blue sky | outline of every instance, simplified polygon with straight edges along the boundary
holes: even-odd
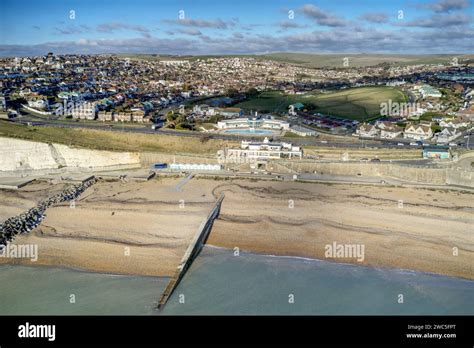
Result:
[[[320,53],[340,52],[407,53],[472,53],[474,37],[472,22],[473,13],[472,0],[377,0],[319,0],[314,2],[281,0],[220,0],[49,0],[38,1],[28,0],[2,0],[0,4],[0,55],[27,55],[42,54],[50,50],[57,53],[116,53],[125,52],[148,53],[190,54],[261,53],[281,51],[302,51]],[[289,10],[294,12],[294,18],[289,17]],[[69,18],[73,10],[76,18]]]

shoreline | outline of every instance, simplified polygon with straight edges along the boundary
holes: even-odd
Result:
[[[108,273],[81,268],[65,265],[58,265],[36,264],[16,263],[0,263],[0,272],[3,267],[16,267],[29,268],[33,269],[37,268],[55,270],[61,270],[74,272],[81,273],[98,275],[114,277],[121,278],[119,277],[136,278],[134,277],[143,278],[167,280],[171,277],[165,276],[157,276],[143,275],[139,273],[133,274]]]
[[[420,274],[428,275],[436,277],[442,277],[455,279],[459,281],[465,281],[474,284],[474,277],[473,279],[443,274],[412,269],[391,267],[389,266],[382,266],[378,267],[368,264],[334,261],[330,259],[325,259],[305,257],[296,255],[278,255],[256,252],[248,250],[240,250],[240,256],[245,255],[270,258],[282,259],[286,259],[303,262],[316,263],[326,263],[339,265],[343,266],[362,267],[367,269],[408,273],[413,275]],[[222,251],[233,251],[233,249],[209,244],[205,244],[204,249],[208,248],[210,249]]]
[[[467,278],[444,274],[413,269],[392,267],[390,266],[375,266],[368,264],[345,262],[336,261],[329,259],[314,258],[295,255],[278,255],[266,253],[256,252],[249,250],[242,250],[241,248],[239,257],[247,255],[266,258],[285,259],[302,262],[315,263],[325,263],[343,266],[358,267],[362,267],[366,269],[386,271],[392,272],[407,273],[414,275],[419,274],[429,275],[435,277],[439,277],[450,278],[474,284],[474,279]],[[23,268],[29,268],[33,269],[38,268],[54,270],[61,270],[113,277],[142,278],[169,280],[171,276],[161,276],[145,275],[138,273],[110,273],[99,271],[95,271],[91,269],[81,268],[68,265],[56,265],[25,263],[0,263],[0,272],[3,267],[14,267],[19,266]],[[210,244],[205,244],[202,250],[216,250],[222,252],[228,251],[232,253],[234,249]],[[213,257],[216,255],[206,255]],[[191,265],[190,271],[193,270]]]
[[[356,186],[345,184],[334,185],[294,182],[255,182],[239,179],[220,181],[198,178],[191,180],[179,191],[174,190],[182,178],[162,178],[144,182],[100,182],[94,185],[76,202],[75,210],[63,204],[49,208],[44,222],[29,234],[18,235],[15,244],[38,244],[39,260],[33,264],[28,260],[0,258],[0,264],[19,264],[35,266],[65,267],[107,274],[169,277],[173,275],[188,245],[202,221],[208,214],[216,195],[226,193],[219,217],[215,220],[206,245],[240,250],[268,256],[318,260],[344,264],[366,265],[377,268],[404,269],[470,280],[474,279],[474,241],[469,231],[474,222],[473,193],[409,188]],[[334,244],[364,245],[364,262],[346,258],[328,259],[324,254],[324,246]],[[28,187],[11,193],[0,191],[10,202],[2,208],[4,215],[45,195],[43,191],[24,197]],[[38,188],[56,191],[59,187],[42,184]],[[459,248],[459,255],[453,258],[452,247]],[[397,205],[400,199],[404,202],[403,210]],[[124,255],[124,250],[128,250],[131,255]],[[295,208],[288,207],[291,200]]]

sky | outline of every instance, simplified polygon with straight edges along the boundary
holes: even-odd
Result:
[[[43,55],[50,51],[57,54],[134,53],[146,53],[192,55],[219,54],[258,54],[274,52],[422,54],[435,53],[474,53],[473,0],[320,0],[311,2],[307,0],[44,0],[0,0],[0,56]]]

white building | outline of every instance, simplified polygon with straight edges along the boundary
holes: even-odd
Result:
[[[357,127],[356,131],[355,136],[370,138],[379,137],[380,135],[380,129],[373,125],[367,124],[362,124]]]
[[[440,91],[433,87],[429,85],[424,85],[420,86],[416,86],[415,89],[418,89],[423,98],[429,97],[438,98],[442,97],[442,93]]]
[[[72,108],[71,113],[72,117],[75,119],[80,119],[93,120],[97,117],[96,116],[98,110],[96,102],[85,102],[78,105],[76,105]]]
[[[258,128],[263,128],[279,130],[287,130],[291,127],[288,122],[280,120],[269,119],[251,118],[237,118],[239,119],[234,119],[219,121],[217,125],[217,129],[238,128],[249,128],[253,129]]]
[[[393,139],[402,135],[404,129],[400,127],[395,124],[392,123],[387,121],[378,121],[375,123],[375,127],[380,131],[380,138],[387,139]]]
[[[43,110],[47,109],[47,108],[49,104],[47,100],[42,98],[38,98],[36,99],[29,99],[28,102],[28,106],[35,109]]]
[[[462,132],[455,128],[445,128],[440,132],[438,133],[436,139],[437,143],[441,144],[445,144],[450,142],[462,135]]]
[[[0,97],[0,112],[6,112],[7,108],[6,107],[6,100],[4,96],[2,94]]]
[[[263,142],[242,141],[239,149],[227,149],[226,157],[230,160],[234,160],[238,163],[242,163],[254,161],[259,161],[272,159],[291,158],[297,157],[301,159],[302,157],[302,149],[298,146],[294,146],[290,143],[276,143],[270,142],[268,138],[265,138]]]
[[[298,126],[300,125],[295,125],[291,127],[290,127],[289,131],[300,136],[314,136],[318,133],[314,130],[306,127]]]
[[[206,164],[188,163],[190,164],[182,163],[173,163],[169,165],[171,170],[189,171],[187,170],[202,171],[218,171],[222,169],[222,166],[219,164]]]
[[[162,60],[164,61],[160,61],[159,63],[166,66],[190,66],[190,65],[189,61],[185,60]]]
[[[392,125],[387,127],[387,126],[380,130],[381,131],[380,136],[380,138],[387,139],[393,139],[402,135],[403,131],[404,130],[400,127],[396,125]]]
[[[447,128],[454,128],[458,129],[459,128],[463,128],[468,127],[469,123],[467,120],[464,120],[460,117],[458,117],[452,120],[443,120],[438,124],[442,127]]]
[[[418,124],[408,123],[404,131],[404,138],[411,139],[419,141],[429,139],[433,136],[433,133],[431,128],[431,124]]]

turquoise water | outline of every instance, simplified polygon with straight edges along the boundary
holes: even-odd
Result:
[[[474,281],[410,271],[391,269],[378,269],[356,265],[340,264],[317,260],[308,260],[299,258],[275,257],[245,253],[238,256],[233,256],[233,251],[229,250],[206,247],[194,263],[164,309],[164,314],[314,314],[325,315],[404,314],[408,315],[455,314],[474,314]],[[398,303],[398,294],[403,294],[404,303]],[[180,295],[184,295],[184,303],[179,303]],[[295,303],[289,303],[291,293]]]
[[[223,131],[223,133],[227,134],[231,134],[254,135],[270,135],[275,134],[275,132],[271,130],[257,129],[243,128],[245,129],[228,129]]]
[[[232,250],[216,248],[206,246],[197,258],[161,313],[165,315],[222,314],[314,314],[318,315],[395,314],[419,315],[474,314],[474,281],[410,271],[391,269],[379,269],[356,265],[338,264],[325,261],[286,257],[276,257],[246,253],[234,257]],[[136,314],[149,315],[158,314],[154,308],[169,279],[146,277],[121,276],[91,273],[58,268],[17,266],[0,266],[0,314]],[[76,295],[76,304],[69,303],[71,293]],[[403,294],[404,303],[398,303],[398,294]],[[293,295],[294,303],[290,303],[289,295]]]
[[[57,268],[2,265],[0,269],[0,315],[11,315],[15,314],[28,315],[57,315],[88,314],[92,315],[147,314],[155,314],[155,303],[167,284],[167,278],[140,277],[100,274]],[[75,303],[70,303],[71,294],[75,295]]]

